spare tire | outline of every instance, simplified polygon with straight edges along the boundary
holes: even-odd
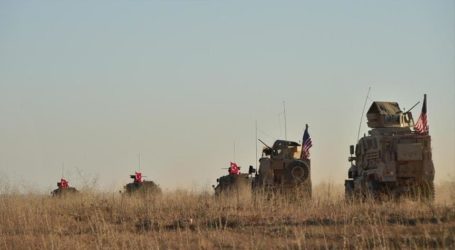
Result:
[[[287,181],[293,184],[301,184],[305,182],[309,177],[310,173],[310,169],[307,163],[302,161],[294,161],[289,164],[286,168],[286,177]]]

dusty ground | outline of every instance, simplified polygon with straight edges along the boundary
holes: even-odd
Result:
[[[217,199],[209,194],[198,194],[182,192],[171,192],[155,198],[123,197],[117,194],[85,194],[70,198],[53,198],[37,195],[20,195],[8,194],[0,196],[0,249],[165,249],[169,248],[194,249],[211,249],[215,248],[238,249],[283,249],[350,248],[455,248],[455,186],[452,182],[438,186],[436,200],[433,204],[409,201],[377,203],[373,202],[350,204],[344,202],[341,188],[330,185],[320,185],[315,188],[314,197],[311,201],[300,200],[291,202],[277,198],[267,200],[259,198],[253,201],[242,199]]]

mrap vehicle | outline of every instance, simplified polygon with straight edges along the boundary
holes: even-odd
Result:
[[[302,146],[298,142],[283,140],[276,140],[271,147],[262,142],[266,146],[263,150],[262,156],[259,161],[259,167],[258,172],[253,181],[253,190],[257,191],[261,190],[265,192],[276,192],[282,195],[295,194],[311,198],[312,191],[310,159],[302,158],[301,150]]]
[[[362,199],[370,196],[374,199],[380,199],[384,197],[395,198],[406,196],[414,198],[420,198],[434,200],[434,179],[435,171],[432,159],[431,137],[428,133],[428,126],[425,134],[414,129],[414,120],[410,111],[402,112],[397,102],[373,102],[366,115],[368,120],[367,125],[371,130],[359,140],[355,146],[351,145],[349,159],[351,166],[348,171],[348,178],[345,182],[345,194],[347,199]],[[425,108],[425,124],[426,122],[426,98],[425,96],[422,112],[423,114]]]

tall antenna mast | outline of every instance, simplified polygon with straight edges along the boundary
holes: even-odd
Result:
[[[235,164],[236,161],[236,143],[234,139],[233,148],[233,158]]]
[[[255,165],[256,169],[258,165],[258,144],[257,146],[258,138],[258,124],[256,119],[255,124],[255,135],[256,137],[255,141],[256,149],[255,160],[256,166]]]
[[[361,116],[359,125],[358,130],[357,139],[356,141],[360,140],[359,139],[360,131],[363,119],[364,114],[367,101],[369,97],[369,92],[370,94],[371,87],[369,87],[368,90],[367,95],[365,99],[364,105],[363,106],[363,110]]]
[[[141,153],[139,152],[138,158],[139,168],[139,173],[141,170]]]
[[[285,138],[287,141],[287,126],[286,111],[286,105],[284,100],[283,102],[283,106],[284,122]]]

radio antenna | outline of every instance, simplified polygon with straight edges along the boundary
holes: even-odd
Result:
[[[141,170],[141,154],[139,151],[138,157],[139,169],[139,173]]]
[[[255,163],[257,168],[258,164],[258,123],[256,119],[255,124],[255,137],[256,135],[255,141],[256,151],[255,158]]]
[[[283,108],[284,122],[284,126],[285,138],[287,141],[287,124],[286,109],[286,104],[284,100],[283,102]]]
[[[362,123],[365,110],[367,101],[369,99],[369,95],[370,93],[371,87],[369,87],[368,90],[364,103],[363,108],[362,115],[361,113],[360,121],[358,129],[357,139],[356,141],[360,140],[359,139],[360,131]]]
[[[234,139],[233,146],[233,156],[234,160],[233,158],[235,164],[236,160],[236,143]]]

